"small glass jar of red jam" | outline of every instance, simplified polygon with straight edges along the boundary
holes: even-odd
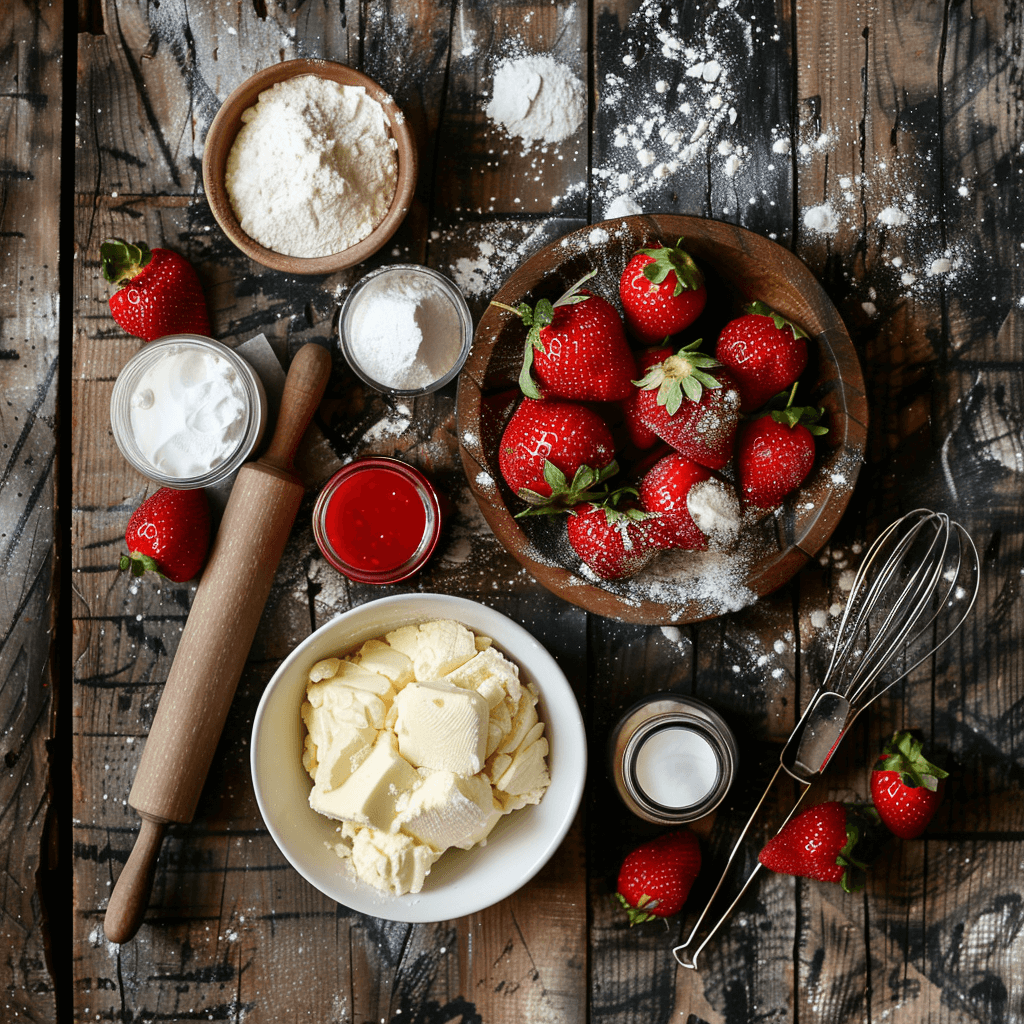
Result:
[[[337,472],[320,493],[313,511],[313,532],[321,552],[334,567],[353,581],[378,584],[394,583],[412,576],[426,563],[436,547],[441,527],[441,510],[438,496],[432,485],[418,470],[396,459],[385,457],[366,457],[354,461]]]

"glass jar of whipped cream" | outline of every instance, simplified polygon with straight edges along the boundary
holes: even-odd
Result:
[[[203,336],[182,334],[165,337],[144,346],[126,363],[115,382],[111,398],[111,422],[115,441],[128,463],[148,478],[167,487],[186,489],[209,486],[224,480],[236,471],[261,440],[267,419],[267,400],[262,383],[250,364],[225,345]]]

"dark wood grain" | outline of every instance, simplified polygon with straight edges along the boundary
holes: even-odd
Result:
[[[56,907],[39,887],[52,877],[65,824],[53,820],[53,786],[62,784],[51,777],[49,748],[55,734],[57,664],[52,660],[57,599],[59,526],[57,521],[58,431],[68,427],[58,419],[59,213],[55,200],[60,191],[61,165],[63,22],[59,8],[42,11],[32,4],[9,4],[0,31],[0,49],[5,54],[0,80],[0,287],[0,391],[0,510],[0,750],[4,764],[0,782],[0,862],[4,879],[0,901],[0,946],[4,951],[0,975],[5,1019],[55,1020],[56,1002],[50,935],[67,920],[46,920]]]

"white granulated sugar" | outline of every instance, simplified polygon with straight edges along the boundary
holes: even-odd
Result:
[[[604,213],[605,219],[614,219],[641,214],[643,209],[635,200],[626,195],[620,195],[613,199],[605,209]]]
[[[930,265],[928,272],[931,276],[947,274],[953,269],[953,262],[948,258],[943,257],[933,260]]]
[[[811,612],[810,619],[811,625],[818,629],[824,628],[827,623],[827,613],[819,609],[817,609]]]
[[[915,274],[911,272],[905,272],[901,274],[900,280],[903,285],[908,286],[912,285],[916,282],[917,278]]]
[[[587,110],[586,95],[582,83],[571,71],[548,54],[537,54],[506,61],[500,65],[494,77],[492,97],[486,108],[487,115],[506,130],[509,135],[521,138],[526,142],[559,143],[573,135],[582,125]]]
[[[787,138],[777,138],[772,146],[772,151],[777,154],[782,155],[788,155],[791,151],[791,141]]]
[[[866,300],[865,302],[861,303],[861,307],[867,316],[874,317],[877,313],[877,309],[874,303]]]
[[[736,611],[753,603],[757,596],[744,584],[749,564],[744,554],[711,550],[707,551],[667,551],[629,581],[629,591],[631,595],[681,608],[695,601],[711,614],[719,614]]]
[[[826,203],[811,208],[805,211],[803,217],[803,224],[811,231],[823,234],[833,234],[838,230],[840,221],[832,207]]]
[[[408,407],[404,405],[399,405],[393,410],[389,410],[388,414],[379,420],[364,433],[361,440],[365,445],[388,438],[402,435],[412,423],[412,416]]]
[[[720,480],[714,478],[693,484],[686,498],[687,508],[695,524],[714,546],[727,547],[735,543],[742,523],[742,515],[739,500],[734,489]]]
[[[880,213],[878,217],[879,222],[887,226],[897,227],[907,224],[910,219],[909,215],[903,211],[893,206],[886,206]]]
[[[475,298],[493,294],[516,267],[542,248],[550,239],[543,224],[498,222],[490,225],[462,226],[444,233],[442,237],[445,244],[456,242],[461,246],[468,243],[475,246],[475,254],[457,258],[449,269],[450,275],[464,295]]]
[[[608,242],[611,236],[607,230],[603,228],[595,228],[588,233],[588,241],[593,245],[600,245]]]
[[[742,166],[742,162],[738,155],[734,153],[728,156],[723,165],[724,173],[729,177],[734,177]]]
[[[343,325],[349,354],[363,373],[377,384],[400,390],[411,390],[427,386],[445,376],[455,364],[462,346],[462,330],[458,310],[446,291],[435,278],[414,270],[394,270],[371,279],[354,298]]]
[[[475,478],[475,482],[479,489],[493,488],[495,482],[492,476],[485,471],[480,471]]]
[[[394,196],[397,179],[397,158],[382,106],[361,87],[344,86],[309,74],[280,82],[260,94],[257,104],[242,113],[243,124],[228,156],[225,183],[231,205],[244,231],[265,247],[282,254],[303,257],[320,257],[345,250],[369,235],[387,214]]]

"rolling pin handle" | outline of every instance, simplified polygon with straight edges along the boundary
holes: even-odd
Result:
[[[330,375],[331,355],[323,346],[311,342],[300,348],[293,358],[288,371],[277,424],[270,446],[260,461],[285,471],[291,471],[293,460],[303,435],[322,397]]]
[[[116,882],[108,904],[104,920],[104,931],[109,940],[117,944],[125,943],[132,939],[140,927],[148,905],[158,857],[166,826],[165,822],[143,816],[139,833],[131,853]]]

